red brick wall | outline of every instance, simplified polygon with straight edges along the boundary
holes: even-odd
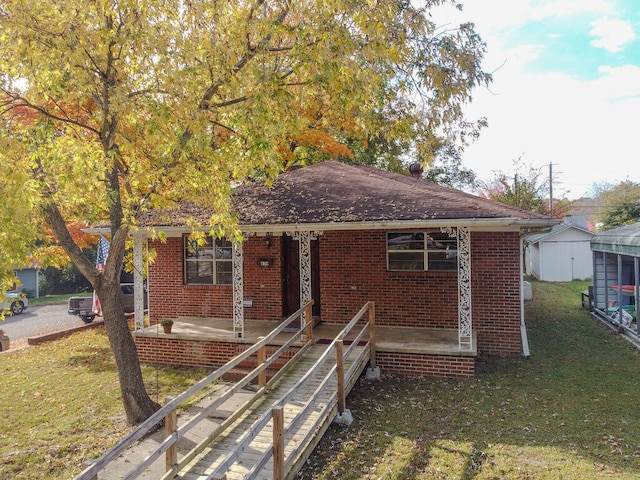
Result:
[[[246,344],[220,341],[201,341],[190,339],[171,338],[165,335],[158,337],[135,335],[135,341],[140,361],[147,364],[193,366],[219,368],[251,346]],[[271,370],[276,370],[282,367],[300,349],[293,347],[283,352],[271,366]],[[255,354],[241,366],[251,370],[257,366],[257,355]],[[268,359],[280,347],[266,347],[266,355]]]
[[[407,353],[397,353],[381,352],[377,351],[376,356],[377,364],[385,374],[392,374],[426,376],[468,378],[474,376],[475,371],[475,357],[413,354]]]
[[[163,318],[175,318],[179,316],[233,318],[233,293],[231,285],[218,285],[212,286],[184,284],[183,257],[183,238],[168,238],[166,243],[154,242],[149,246],[157,251],[157,260],[149,269],[149,293],[151,320],[154,324]],[[282,293],[281,278],[280,238],[272,238],[270,247],[266,246],[265,237],[251,237],[245,240],[244,249],[244,297],[253,299],[253,306],[245,309],[245,319],[276,320],[280,319],[282,314],[281,297]],[[271,260],[271,266],[261,267],[258,262],[260,258]]]
[[[348,232],[328,232],[320,237],[322,319],[329,323],[344,323],[354,315],[367,300],[376,302],[376,321],[380,324],[425,327],[457,328],[458,272],[389,272],[386,268],[386,231],[365,231],[356,233]],[[520,353],[520,305],[519,232],[471,232],[472,307],[473,327],[477,333],[479,354],[498,355],[509,355]]]
[[[387,272],[386,247],[386,231],[364,231],[360,232],[328,232],[320,237],[320,247],[321,269],[320,274],[322,320],[328,323],[347,323],[367,301],[372,300],[376,302],[376,320],[382,325],[453,328],[452,319],[457,323],[457,272]]]
[[[503,356],[521,353],[520,322],[520,297],[519,232],[474,232],[472,236],[472,304],[473,326],[477,333],[478,353],[485,355],[498,355]]]
[[[141,363],[164,365],[201,366],[210,366],[216,368],[224,365],[227,361],[240,353],[237,349],[238,345],[234,343],[212,342],[203,342],[185,339],[169,338],[165,336],[161,338],[146,337],[135,335],[135,341]]]
[[[386,268],[386,230],[355,232],[326,232],[319,237],[320,260],[321,310],[322,320],[328,323],[344,324],[369,300],[376,301],[376,319],[378,324],[444,328],[457,328],[457,272],[389,272]],[[519,250],[519,232],[472,232],[471,237],[472,259],[472,305],[473,327],[477,334],[479,354],[507,355],[520,353]],[[156,243],[152,245],[158,252],[157,261],[150,269],[149,285],[152,322],[165,317],[174,318],[181,315],[194,316],[232,318],[232,286],[187,286],[183,284],[182,238],[169,238],[166,244]],[[280,237],[272,237],[270,249],[262,237],[249,237],[244,243],[244,297],[253,299],[253,307],[244,309],[246,319],[279,320],[282,314],[282,270]],[[273,263],[267,267],[259,266],[259,258],[267,258]]]

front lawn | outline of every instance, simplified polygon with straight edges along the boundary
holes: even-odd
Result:
[[[355,420],[350,427],[332,426],[298,478],[303,479],[589,479],[640,479],[640,354],[629,343],[595,321],[581,307],[580,292],[586,288],[587,282],[559,284],[533,282],[534,299],[526,308],[531,357],[480,362],[476,378],[467,380],[384,377],[382,381],[360,381],[347,401]]]
[[[87,330],[53,342],[0,354],[0,403],[2,410],[0,429],[0,479],[70,479],[85,468],[83,461],[99,457],[129,431],[125,421],[114,360],[103,328]],[[144,367],[143,372],[148,390],[154,399],[163,404],[166,396],[175,396],[206,375],[202,370],[180,370],[165,368]]]
[[[580,292],[587,287],[585,282],[558,284],[533,282],[534,300],[526,305],[531,358],[495,359],[480,361],[476,378],[468,380],[385,377],[380,381],[360,381],[346,402],[356,421],[349,427],[332,425],[298,478],[303,479],[581,479],[640,479],[640,416],[638,412],[640,369],[640,355],[632,345],[592,319],[580,305]],[[111,351],[102,329],[91,329],[54,342],[0,354],[0,400],[3,411],[0,433],[0,478],[32,479],[36,478],[69,479],[83,470],[85,460],[97,457],[127,433]],[[204,371],[143,368],[149,392],[161,403],[167,395],[176,395],[204,376]]]

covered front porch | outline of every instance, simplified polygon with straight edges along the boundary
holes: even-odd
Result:
[[[274,321],[244,320],[244,334],[241,338],[234,329],[233,319],[189,317],[180,317],[174,320],[171,334],[164,333],[161,325],[153,325],[133,332],[140,359],[143,363],[193,366],[218,367],[245,350],[272,331],[277,325]],[[470,377],[474,375],[475,359],[477,355],[475,337],[473,341],[474,349],[460,348],[458,329],[375,326],[377,365],[386,373],[410,374],[423,376]],[[319,342],[331,340],[343,329],[345,325],[321,323],[314,326],[312,333],[313,340]],[[286,331],[279,334],[270,345],[274,351],[295,334]],[[303,342],[293,344],[293,349],[302,348]],[[293,357],[294,349],[287,358]]]

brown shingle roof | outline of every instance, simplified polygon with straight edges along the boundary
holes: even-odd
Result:
[[[283,173],[269,186],[261,182],[245,184],[235,189],[233,196],[233,210],[238,213],[241,225],[278,225],[298,224],[442,220],[473,219],[515,219],[555,223],[547,217],[407,176],[397,174],[367,166],[353,166],[334,161],[326,161],[304,168],[300,168]],[[206,225],[212,212],[192,205],[183,205],[180,209],[173,211],[168,215],[159,216],[159,212],[152,212],[142,219],[142,225],[169,226],[184,226],[190,216]]]

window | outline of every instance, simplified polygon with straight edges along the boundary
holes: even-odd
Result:
[[[226,239],[216,239],[206,235],[204,243],[184,237],[185,258],[185,284],[196,284],[211,285],[215,284],[228,285],[232,285],[232,244]]]
[[[395,271],[423,271],[427,270],[446,271],[457,270],[457,240],[446,233],[434,231],[426,232],[403,232],[387,234],[387,254],[388,270]]]

